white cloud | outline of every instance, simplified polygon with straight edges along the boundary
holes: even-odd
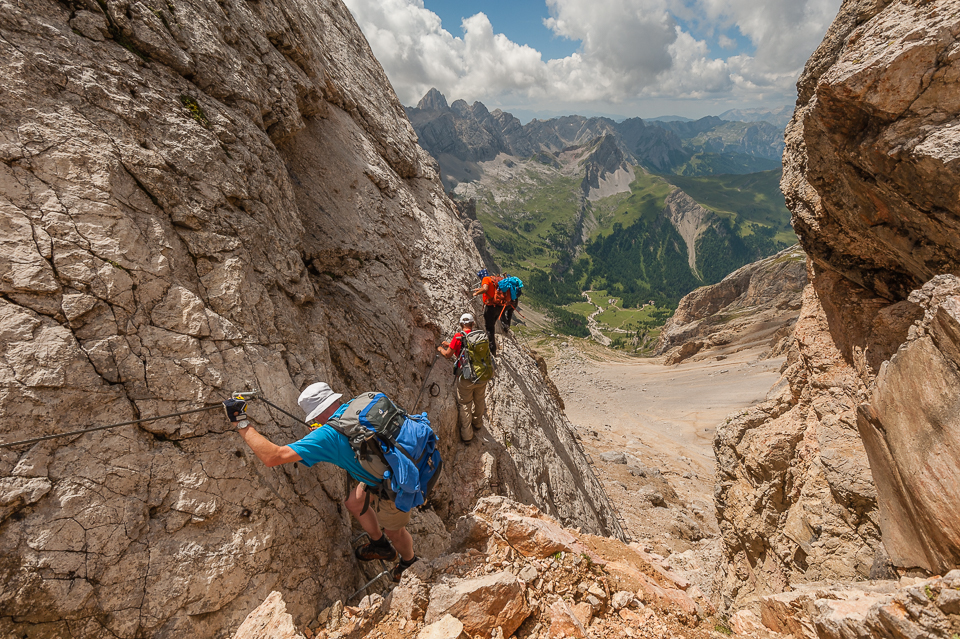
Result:
[[[719,112],[692,100],[712,100],[746,104],[768,99],[780,104],[792,101],[796,78],[807,57],[819,43],[841,0],[671,0],[545,0],[551,16],[544,23],[556,35],[580,42],[579,52],[565,58],[545,61],[538,51],[498,33],[483,12],[462,20],[463,37],[455,37],[441,25],[437,15],[423,7],[423,0],[345,0],[404,104],[414,104],[433,86],[450,99],[480,100],[491,106],[501,104],[530,109],[564,110],[564,104],[593,105],[593,109],[635,115],[639,106],[650,99],[691,101],[689,107],[705,112]],[[735,28],[751,42],[756,51],[737,51],[737,42],[723,33]],[[731,54],[724,58],[710,52],[721,49]]]
[[[840,2],[836,0],[766,0],[760,3],[753,0],[692,0],[689,7],[692,12],[705,22],[735,27],[756,46],[755,58],[768,72],[777,73],[801,68],[812,51],[819,43],[839,8]]]
[[[667,48],[675,39],[674,21],[661,0],[545,0],[552,16],[544,22],[555,34],[581,42],[582,57],[594,69],[619,86],[622,93],[629,93],[633,87],[653,82],[658,74],[670,68],[671,60]]]

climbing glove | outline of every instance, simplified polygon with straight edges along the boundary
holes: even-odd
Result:
[[[230,422],[237,422],[238,428],[244,428],[249,425],[246,414],[246,401],[240,399],[232,398],[223,402],[226,414]]]

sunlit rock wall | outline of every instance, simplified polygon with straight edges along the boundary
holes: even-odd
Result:
[[[53,2],[0,0],[0,441],[5,442],[217,404],[232,391],[257,386],[269,400],[295,413],[299,388],[321,379],[348,396],[369,389],[383,390],[410,410],[435,354],[435,345],[468,306],[467,290],[481,261],[384,75],[347,10],[337,1],[154,0]],[[329,466],[265,468],[230,429],[220,410],[0,450],[0,635],[40,637],[213,637],[231,632],[273,589],[282,592],[294,621],[301,622],[361,583],[350,546],[351,520],[340,503],[350,485],[344,472]],[[420,401],[440,434],[447,470],[428,508],[413,519],[418,551],[430,557],[442,551],[448,535],[442,522],[469,509],[480,494],[504,491],[587,531],[617,532],[606,498],[575,449],[565,449],[570,427],[545,389],[536,365],[508,340],[501,375],[491,391],[491,427],[470,450],[457,441],[452,381],[439,364],[431,374],[438,385]],[[258,402],[250,415],[268,437],[282,444],[303,436],[307,428]]]

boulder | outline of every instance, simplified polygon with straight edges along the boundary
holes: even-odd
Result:
[[[572,535],[553,522],[527,517],[509,516],[505,518],[502,532],[512,546],[518,551],[527,557],[545,558],[560,552],[569,552],[582,547]]]
[[[463,580],[451,585],[439,584],[430,589],[430,600],[425,617],[425,622],[431,624],[449,613],[461,621],[466,632],[472,636],[490,637],[495,628],[502,628],[505,636],[511,635],[531,612],[524,597],[525,586],[517,577],[508,572],[498,572],[486,576]]]
[[[603,462],[618,464],[627,464],[627,457],[625,453],[618,451],[610,451],[608,452],[602,453],[598,456]]]
[[[581,621],[567,603],[563,599],[558,599],[549,607],[550,623],[548,630],[548,637],[551,639],[561,639],[565,638],[578,639],[586,639],[587,635],[587,630]]]
[[[248,615],[233,636],[233,639],[306,639],[303,634],[298,631],[293,622],[291,615],[286,612],[286,605],[281,594],[275,591],[269,595],[265,601]]]
[[[465,633],[463,623],[451,615],[447,614],[439,620],[424,627],[417,635],[417,639],[470,639],[469,635]]]
[[[611,607],[615,610],[619,610],[632,604],[636,599],[635,593],[624,591],[617,591],[611,598]]]

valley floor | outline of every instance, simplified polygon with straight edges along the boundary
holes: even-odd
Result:
[[[731,414],[763,400],[768,390],[777,381],[784,358],[760,359],[766,347],[740,351],[720,360],[712,358],[665,367],[660,359],[630,358],[584,339],[552,339],[531,343],[548,361],[550,377],[555,381],[566,406],[566,412],[626,525],[628,535],[674,563],[676,568],[706,591],[711,590],[712,565],[719,552],[718,530],[713,507],[715,460],[712,445],[716,426]]]

